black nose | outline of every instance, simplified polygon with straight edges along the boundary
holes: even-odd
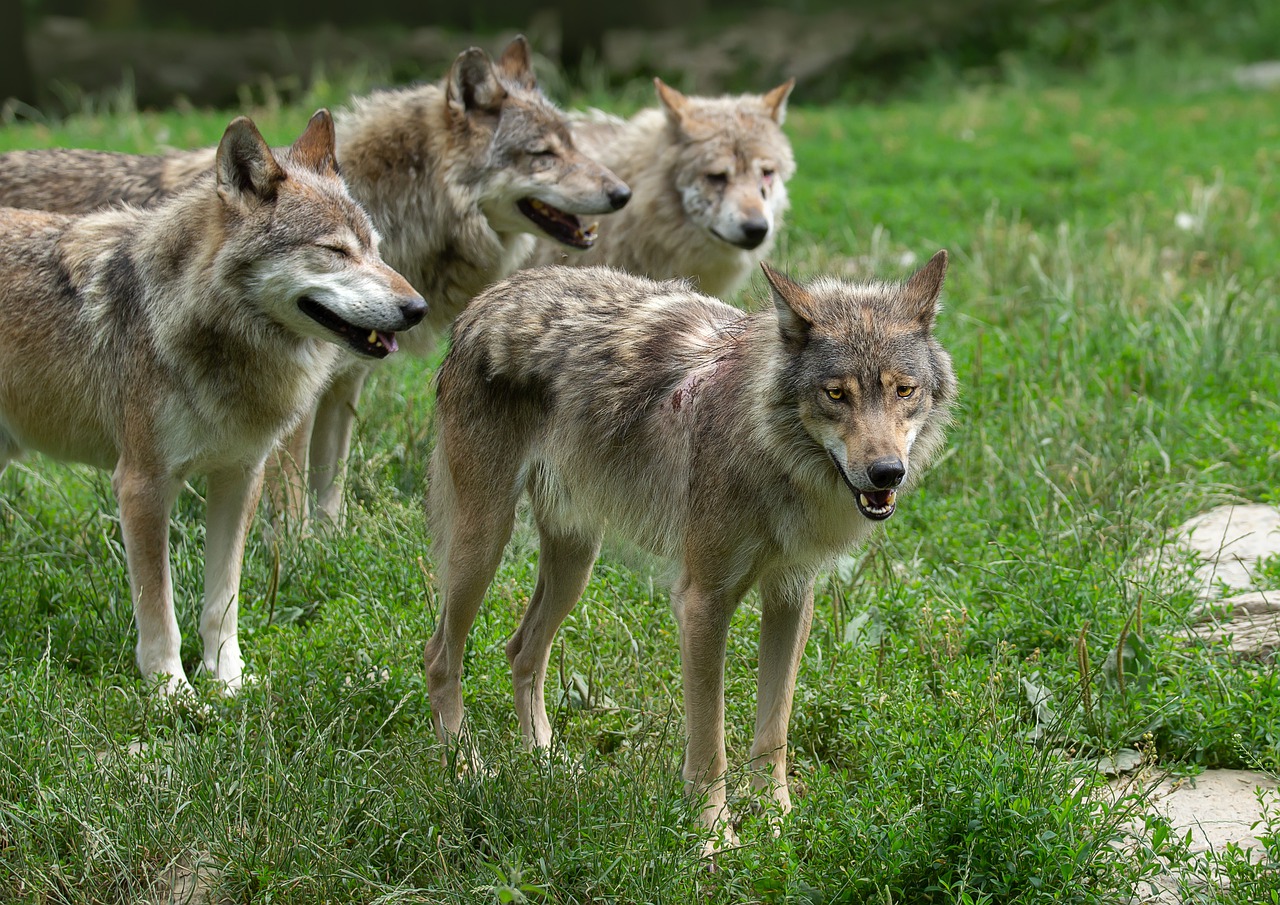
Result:
[[[421,296],[414,295],[403,299],[399,307],[407,327],[411,327],[417,324],[424,318],[428,309],[427,304]]]
[[[608,198],[611,205],[614,210],[618,210],[625,206],[632,197],[632,193],[629,187],[623,183],[608,191]]]
[[[741,229],[743,237],[743,246],[749,248],[755,248],[768,236],[769,228],[768,222],[761,218],[752,218],[743,223]]]
[[[895,457],[887,457],[874,461],[868,469],[868,477],[875,489],[885,489],[897,487],[905,476],[906,470],[901,460]]]

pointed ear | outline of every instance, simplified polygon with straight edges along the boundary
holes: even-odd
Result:
[[[785,342],[792,347],[802,345],[807,338],[812,322],[809,312],[812,304],[811,296],[803,287],[783,274],[771,268],[767,263],[761,262],[761,268],[773,291],[773,299],[780,332]]]
[[[232,121],[225,131],[217,150],[215,167],[218,191],[224,199],[254,197],[266,201],[273,201],[280,183],[286,175],[251,119],[241,116]]]
[[[780,126],[785,120],[787,101],[795,85],[795,78],[793,77],[786,82],[765,94],[761,99],[768,114]]]
[[[687,115],[689,107],[689,100],[687,96],[665,84],[660,78],[654,77],[654,83],[659,99],[665,108],[670,121],[678,127],[682,125]]]
[[[312,117],[301,135],[291,146],[291,158],[301,164],[323,175],[337,174],[336,141],[335,130],[333,120],[328,110],[321,108]]]
[[[497,65],[500,77],[528,90],[536,90],[537,83],[532,64],[532,53],[528,40],[522,35],[517,35],[502,52]]]
[[[948,252],[944,249],[939,251],[908,280],[904,287],[904,295],[908,304],[913,310],[915,319],[926,329],[932,329],[938,309],[938,301],[945,278],[948,261]]]
[[[498,113],[506,93],[499,82],[489,57],[483,50],[473,47],[459,54],[449,72],[447,90],[447,99],[452,109],[461,114],[476,112]]]

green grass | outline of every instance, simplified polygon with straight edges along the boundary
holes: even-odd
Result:
[[[362,408],[349,493],[349,530],[267,548],[258,530],[247,552],[241,630],[248,661],[262,682],[205,714],[174,713],[143,693],[133,662],[133,630],[117,515],[106,475],[31,457],[0,476],[0,901],[36,903],[162,901],[175,876],[196,868],[225,900],[240,902],[1119,902],[1157,869],[1156,854],[1208,871],[1158,825],[1142,844],[1121,832],[1136,802],[1092,798],[1086,756],[1137,745],[1163,767],[1244,766],[1280,771],[1280,678],[1274,665],[1233,661],[1173,639],[1194,603],[1186,583],[1161,579],[1146,557],[1184,517],[1230,499],[1277,502],[1280,351],[1280,130],[1274,94],[1239,93],[1219,74],[1188,77],[1166,60],[1166,79],[1128,80],[1107,69],[1080,78],[941,87],[878,106],[792,109],[788,124],[799,163],[788,230],[774,261],[796,274],[899,275],[940,246],[954,253],[939,333],[956,360],[964,397],[946,456],[870,546],[823,578],[791,728],[797,807],[775,836],[767,819],[747,816],[740,848],[707,872],[678,776],[682,742],[678,650],[661,569],[620,550],[607,553],[559,636],[551,691],[576,688],[556,710],[556,757],[520,751],[503,647],[533,586],[535,542],[519,531],[469,641],[464,690],[487,772],[455,779],[438,764],[420,658],[434,620],[432,577],[420,499],[429,434],[431,363],[404,361],[381,371]],[[66,144],[141,151],[216,141],[229,113],[140,114],[125,110],[0,130],[0,149]],[[728,657],[728,743],[738,789],[753,719],[757,609],[750,598],[736,616]],[[203,506],[194,491],[181,499],[171,533],[186,664],[194,668]],[[1196,901],[1254,903],[1280,900],[1277,869],[1228,852],[1216,860],[1233,885]],[[318,103],[340,103],[340,91],[324,88],[310,105],[254,111],[270,140],[288,142]],[[1024,678],[1053,695],[1049,735],[1038,742]],[[743,303],[764,298],[757,280]]]

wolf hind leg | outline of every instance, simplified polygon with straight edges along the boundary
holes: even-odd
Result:
[[[537,581],[534,593],[518,629],[506,646],[506,654],[511,666],[516,710],[523,738],[531,747],[547,747],[551,742],[551,729],[546,710],[544,692],[546,674],[554,636],[564,619],[581,597],[600,549],[601,537],[555,530],[539,522],[540,544]]]
[[[339,523],[342,516],[345,480],[358,403],[365,383],[371,371],[367,366],[353,366],[336,375],[317,404],[310,442],[308,483],[314,502],[316,519],[333,524]]]
[[[268,493],[269,508],[272,526],[280,530],[300,533],[306,529],[308,518],[308,459],[315,413],[313,409],[306,413],[301,421],[291,432],[280,438],[267,460],[265,483]]]
[[[461,680],[465,641],[512,532],[519,495],[519,456],[480,448],[471,456],[471,443],[458,457],[450,457],[443,430],[431,463],[428,498],[437,561],[439,609],[435,630],[425,646],[424,659],[433,724],[440,741],[447,746],[457,742],[463,719]]]

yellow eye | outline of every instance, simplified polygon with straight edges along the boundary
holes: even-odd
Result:
[[[897,395],[901,398],[910,398],[914,393],[917,387],[903,385],[897,387]]]
[[[838,401],[843,399],[845,394],[843,389],[839,387],[829,387],[824,390],[826,394],[831,400]]]

